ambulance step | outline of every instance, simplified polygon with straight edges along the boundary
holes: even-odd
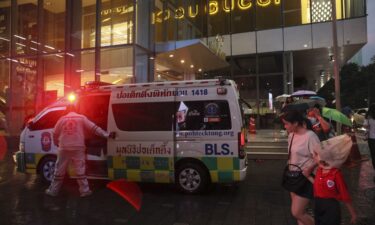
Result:
[[[247,152],[247,158],[251,160],[260,159],[283,159],[287,160],[288,159],[288,155],[287,153],[275,152]]]

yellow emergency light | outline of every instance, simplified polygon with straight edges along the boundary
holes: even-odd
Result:
[[[76,95],[73,93],[72,93],[68,95],[68,99],[70,103],[74,103],[76,99]]]

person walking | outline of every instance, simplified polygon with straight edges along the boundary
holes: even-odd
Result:
[[[80,196],[84,197],[92,194],[85,173],[85,134],[92,133],[105,138],[115,138],[115,132],[110,133],[103,130],[88,119],[83,115],[76,113],[76,109],[74,103],[67,106],[68,114],[60,118],[57,122],[54,128],[53,137],[54,142],[58,147],[58,152],[53,179],[49,187],[45,192],[48,195],[53,196],[57,196],[61,188],[67,167],[70,161],[72,163],[76,174],[79,187]]]
[[[316,225],[341,225],[341,213],[339,201],[344,202],[351,216],[351,223],[353,224],[357,221],[357,216],[353,206],[352,201],[340,168],[344,163],[350,153],[352,142],[351,137],[347,135],[342,135],[337,137],[338,144],[335,146],[333,139],[328,143],[323,142],[322,147],[314,151],[314,157],[315,161],[318,165],[313,187],[314,187],[314,195],[315,199],[314,216]]]
[[[372,161],[373,168],[375,169],[375,105],[374,103],[370,105],[368,113],[367,112],[366,117],[363,126],[367,129],[368,135],[368,144]],[[374,178],[373,177],[375,183],[375,176]]]
[[[293,216],[297,221],[299,225],[314,225],[314,219],[310,215],[306,213],[305,209],[309,202],[313,197],[313,188],[310,175],[316,166],[313,157],[313,149],[320,148],[320,142],[318,136],[313,131],[308,129],[306,125],[307,122],[302,113],[297,111],[289,111],[282,116],[282,120],[286,129],[289,134],[288,138],[289,156],[288,165],[292,164],[302,169],[302,174],[308,179],[307,184],[297,191],[293,192],[290,192],[291,202],[291,212]]]

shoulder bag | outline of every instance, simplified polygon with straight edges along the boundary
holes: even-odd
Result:
[[[289,164],[290,157],[292,144],[293,143],[294,133],[291,140],[291,144],[289,145],[288,158],[288,163],[285,167],[283,173],[282,180],[282,184],[283,188],[290,192],[297,192],[304,189],[306,185],[309,185],[309,180],[303,175],[302,170],[299,166],[293,164]]]

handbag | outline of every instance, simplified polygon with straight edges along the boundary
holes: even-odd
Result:
[[[299,166],[292,164],[287,164],[284,169],[282,179],[282,187],[288,191],[291,192],[297,192],[300,190],[304,189],[306,185],[309,185],[309,180],[303,175],[302,170]],[[293,134],[290,146],[289,145],[288,162],[290,158],[291,147],[293,142],[294,134]]]

